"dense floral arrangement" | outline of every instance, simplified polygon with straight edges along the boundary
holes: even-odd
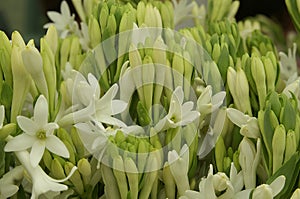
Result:
[[[52,22],[45,25],[46,35],[40,39],[40,47],[35,47],[35,41],[31,40],[26,44],[18,32],[13,32],[10,40],[4,33],[0,32],[0,181],[0,198],[111,198],[115,199],[160,198],[200,199],[263,198],[300,199],[300,145],[300,79],[297,72],[296,43],[289,49],[276,40],[275,23],[262,16],[237,22],[235,17],[240,1],[224,0],[209,0],[200,5],[193,1],[163,1],[72,0],[81,22],[76,21],[66,2],[62,0],[60,13],[52,12],[47,13]],[[300,30],[300,0],[285,0],[296,28]],[[278,52],[279,45],[283,52]]]

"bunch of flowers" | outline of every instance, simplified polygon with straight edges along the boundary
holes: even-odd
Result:
[[[47,32],[39,41],[39,48],[32,39],[26,43],[17,31],[13,32],[10,39],[0,31],[0,198],[111,198],[115,199],[160,198],[196,198],[200,199],[263,198],[300,199],[300,79],[297,71],[296,44],[285,53],[277,51],[277,43],[272,40],[272,27],[266,25],[264,17],[236,22],[235,15],[239,7],[239,1],[225,0],[209,0],[199,6],[194,0],[164,1],[72,0],[81,23],[76,21],[66,2],[62,0],[60,12],[47,12],[52,22],[45,25]],[[300,30],[300,0],[285,0],[296,28]]]

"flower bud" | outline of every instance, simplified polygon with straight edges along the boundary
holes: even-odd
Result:
[[[281,125],[278,125],[275,130],[272,141],[273,159],[273,174],[282,166],[284,157],[284,154],[286,146],[286,132],[284,127],[281,123]]]
[[[296,136],[294,131],[292,130],[288,130],[286,137],[286,143],[285,154],[284,163],[288,161],[296,151],[298,147],[298,143],[296,143]]]
[[[64,172],[64,170],[62,166],[58,160],[59,159],[54,158],[51,163],[51,173],[54,177],[58,179],[62,179],[66,177],[66,176]]]

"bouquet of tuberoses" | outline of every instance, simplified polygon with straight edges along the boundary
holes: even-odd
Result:
[[[240,2],[229,0],[209,0],[200,5],[193,0],[165,1],[72,0],[81,23],[77,21],[64,0],[61,4],[61,13],[53,12],[47,13],[52,22],[45,25],[46,35],[40,39],[38,48],[32,39],[26,44],[19,32],[13,32],[10,40],[4,33],[0,32],[0,194],[0,198],[59,198],[144,199],[148,198],[239,199],[300,198],[300,79],[297,72],[296,44],[289,49],[277,40],[279,27],[264,16],[237,22],[235,16]],[[300,0],[285,0],[296,28],[300,30]],[[287,53],[277,51],[279,47]]]

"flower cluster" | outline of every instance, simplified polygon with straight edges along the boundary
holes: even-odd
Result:
[[[239,0],[209,0],[202,4],[190,0],[170,1],[72,0],[81,23],[77,22],[66,1],[62,1],[60,12],[48,11],[51,22],[43,26],[48,30],[40,40],[38,48],[33,39],[26,43],[17,31],[13,32],[10,39],[0,30],[0,198],[122,198],[171,198],[227,199],[256,198],[289,198],[296,199],[300,197],[300,79],[297,66],[296,42],[291,49],[281,46],[287,53],[277,51],[277,44],[271,26],[266,25],[267,18],[259,17],[236,22],[235,15],[239,7]],[[299,11],[300,0],[286,0],[286,4],[297,29],[300,25]]]

